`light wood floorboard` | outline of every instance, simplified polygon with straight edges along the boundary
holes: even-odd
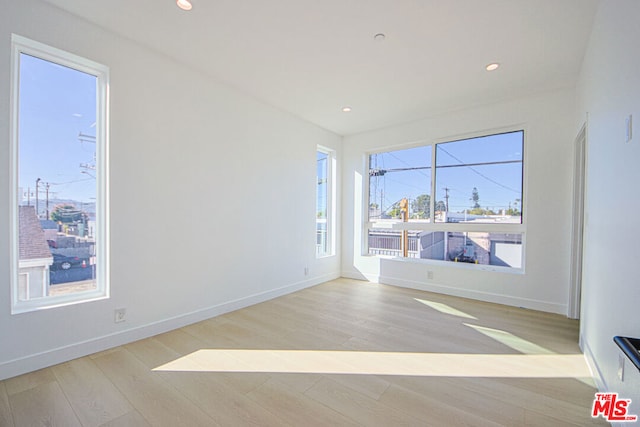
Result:
[[[100,427],[150,427],[151,425],[146,420],[140,413],[136,411],[132,411],[122,416],[101,425]]]
[[[0,427],[13,427],[14,425],[8,398],[6,391],[6,387],[4,382],[0,382]]]
[[[561,365],[545,377],[536,377],[536,369],[529,365],[534,357],[553,356],[586,369],[577,344],[579,323],[561,316],[413,290],[344,279],[339,279],[160,335],[0,382],[0,427],[45,426],[121,427],[134,426],[398,426],[573,426],[606,425],[605,421],[589,416],[596,388],[586,374],[565,374]],[[427,356],[434,362],[423,371]],[[555,369],[553,359],[542,359]],[[508,366],[500,362],[511,356]]]
[[[9,398],[15,426],[56,426],[75,427],[81,425],[72,408],[69,402],[65,397],[60,385],[56,382],[49,382],[12,395]]]
[[[177,390],[170,385],[157,373],[152,371],[125,348],[120,351],[108,354],[95,359],[96,364],[111,380],[124,396],[149,423],[156,426],[207,426],[218,425],[205,412]]]
[[[133,407],[129,403],[108,378],[101,371],[90,358],[81,358],[51,368],[56,378],[83,426],[98,426],[133,411]]]

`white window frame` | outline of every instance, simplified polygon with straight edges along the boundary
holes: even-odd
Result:
[[[336,159],[335,150],[318,145],[316,151],[316,158],[318,151],[327,155],[327,169],[326,173],[327,179],[327,209],[326,226],[327,252],[319,253],[316,247],[316,258],[323,258],[333,256],[335,255],[335,241],[336,243],[335,232],[336,204],[336,191],[335,187],[336,183]],[[317,200],[317,184],[316,186],[316,202]],[[317,232],[317,219],[316,221],[316,234]]]
[[[108,175],[108,103],[109,71],[108,67],[85,58],[12,33],[11,67],[10,152],[10,193],[11,197],[10,234],[11,313],[16,314],[109,298],[109,260]],[[42,297],[25,301],[19,299],[18,291],[19,281],[18,257],[19,251],[18,196],[19,115],[20,54],[25,54],[95,76],[97,80],[96,91],[97,104],[96,117],[96,256],[96,289],[63,295]]]
[[[429,141],[414,142],[409,144],[394,145],[365,153],[365,169],[363,176],[367,177],[363,186],[363,231],[362,235],[361,256],[368,257],[389,258],[409,262],[430,264],[434,263],[459,268],[465,268],[521,274],[525,272],[526,248],[526,224],[527,180],[524,172],[527,168],[527,139],[528,131],[526,125],[518,125],[509,127]],[[432,195],[436,195],[436,158],[435,151],[438,144],[453,142],[468,139],[478,138],[513,132],[523,132],[523,162],[522,199],[524,200],[521,206],[522,222],[518,224],[469,224],[434,222],[427,223],[405,222],[398,220],[386,220],[370,221],[369,216],[369,208],[370,186],[369,171],[371,166],[369,163],[371,155],[375,154],[424,146],[431,146],[431,185],[430,190]],[[403,257],[390,255],[369,255],[369,242],[368,235],[370,229],[411,230],[442,232],[487,232],[521,234],[522,238],[522,262],[520,268],[490,265],[458,263],[447,261]],[[430,212],[434,212],[436,197],[431,197],[430,204]]]

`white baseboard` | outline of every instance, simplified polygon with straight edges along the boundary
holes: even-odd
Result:
[[[563,315],[567,315],[567,305],[512,296],[459,288],[431,283],[427,283],[386,276],[379,276],[379,283],[438,293],[489,302],[541,311]]]
[[[223,303],[210,307],[133,328],[65,346],[56,348],[35,354],[0,363],[0,380],[9,378],[105,350],[176,329],[194,323],[263,302],[338,278],[339,274],[335,273],[316,277],[281,287]]]
[[[580,347],[584,355],[597,387],[598,391],[603,392],[608,392],[609,390],[603,375],[596,361],[592,351],[588,343],[584,339],[582,335],[580,335]]]
[[[374,283],[379,283],[379,280],[380,276],[378,275],[368,274],[359,272],[349,271],[342,271],[341,276],[341,277],[346,278],[358,280],[365,280]]]

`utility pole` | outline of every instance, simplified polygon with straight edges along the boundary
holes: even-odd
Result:
[[[87,142],[95,144],[96,142],[96,137],[92,135],[84,134],[81,132],[79,132],[78,136],[78,140],[82,143]]]
[[[49,194],[50,184],[48,181],[45,185],[46,191],[46,220],[49,220]]]
[[[448,205],[449,197],[449,193],[450,189],[447,187],[443,188],[443,189],[445,192],[445,202],[446,212],[450,211],[449,210],[449,203]]]
[[[39,184],[41,180],[41,178],[37,178],[36,181],[36,189],[35,193],[36,199],[36,206],[35,204],[36,210],[36,215],[39,219],[39,212],[38,214],[39,204],[38,194],[39,192]]]
[[[401,217],[403,222],[408,222],[409,207],[409,203],[407,198],[403,198],[400,202]],[[403,257],[408,258],[408,230],[404,229],[402,231],[402,238],[401,245]]]
[[[449,200],[449,193],[450,189],[447,187],[442,188],[445,192],[445,209],[444,222],[448,222]],[[445,261],[448,257],[449,245],[448,238],[449,240],[449,234],[446,230],[444,233],[444,257]]]

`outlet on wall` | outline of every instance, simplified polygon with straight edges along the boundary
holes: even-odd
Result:
[[[125,308],[121,308],[119,309],[115,309],[114,312],[114,322],[117,323],[124,322],[126,319],[126,310]]]
[[[427,273],[427,279],[429,280],[433,280],[434,276],[434,275],[433,271],[428,270]]]
[[[624,357],[622,354],[618,354],[618,378],[620,381],[624,381]]]
[[[621,354],[618,355],[619,359],[618,375],[618,379],[622,382],[624,381],[624,374],[625,358],[626,357]]]
[[[304,274],[305,276],[309,274],[309,267],[306,267],[305,265],[304,270]]]

